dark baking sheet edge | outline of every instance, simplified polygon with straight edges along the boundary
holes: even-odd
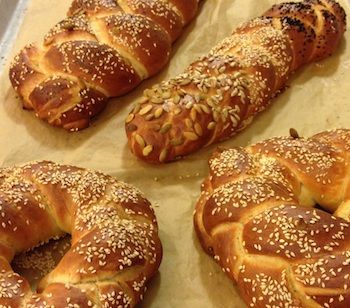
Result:
[[[7,61],[7,57],[16,38],[24,17],[29,0],[0,0],[0,72]]]

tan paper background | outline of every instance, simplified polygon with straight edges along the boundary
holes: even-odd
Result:
[[[200,184],[207,173],[207,160],[215,146],[205,149],[178,162],[163,166],[149,166],[139,161],[129,153],[124,132],[124,120],[131,107],[132,101],[140,95],[144,89],[161,80],[179,73],[196,57],[205,53],[221,39],[228,35],[237,24],[262,13],[274,3],[283,1],[271,0],[206,0],[203,4],[198,17],[186,30],[184,34],[176,44],[170,65],[158,76],[145,82],[130,95],[112,100],[107,108],[90,129],[72,134],[49,126],[35,118],[33,113],[22,110],[19,102],[10,86],[7,75],[8,65],[0,68],[0,165],[7,166],[31,160],[47,159],[103,171],[135,185],[144,191],[155,207],[160,229],[160,235],[164,248],[164,256],[159,274],[151,284],[145,300],[139,307],[194,307],[209,308],[244,307],[235,288],[212,260],[202,252],[194,234],[192,224],[192,212],[200,191]],[[308,136],[321,130],[336,127],[350,127],[350,33],[349,28],[346,37],[338,51],[334,56],[320,63],[310,65],[295,76],[290,82],[291,87],[277,99],[271,107],[257,118],[253,124],[236,138],[221,144],[225,146],[244,145],[273,136],[287,134],[290,127],[296,128],[301,135]],[[71,1],[67,0],[31,0],[19,34],[15,40],[13,54],[25,44],[40,39],[53,24],[63,17]],[[349,4],[341,1],[350,13]]]

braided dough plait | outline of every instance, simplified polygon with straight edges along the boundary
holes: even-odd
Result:
[[[171,44],[179,37],[184,27],[197,14],[198,0],[74,0],[68,13],[68,17],[56,25],[46,36],[43,45],[28,45],[15,58],[10,69],[10,79],[14,88],[22,98],[24,108],[34,110],[37,116],[52,125],[74,131],[86,128],[94,116],[101,112],[110,97],[120,96],[132,90],[143,80],[158,73],[168,62],[171,50]]]
[[[275,138],[244,148],[234,148],[215,152],[209,162],[210,173],[202,186],[202,194],[196,206],[194,221],[196,232],[204,249],[215,258],[227,275],[237,283],[241,295],[249,307],[278,307],[309,308],[318,307],[333,308],[350,307],[350,206],[349,202],[350,198],[350,130],[340,129],[320,133],[308,139]],[[328,212],[312,208],[317,204]]]
[[[345,12],[334,0],[306,0],[302,2],[276,4],[262,16],[240,26],[228,37],[211,50],[209,54],[191,64],[183,73],[144,92],[144,96],[126,119],[126,130],[131,151],[139,158],[151,163],[168,162],[198,150],[203,147],[230,137],[246,127],[260,111],[264,110],[275,96],[279,94],[294,71],[305,64],[328,57],[336,50],[345,30]]]
[[[0,169],[0,276],[1,288],[0,307],[20,307],[133,307],[142,299],[148,280],[157,272],[162,256],[162,249],[158,234],[156,219],[150,204],[138,190],[107,175],[71,166],[60,165],[50,162],[34,162],[17,167]],[[71,248],[63,257],[55,269],[39,283],[39,293],[32,293],[26,279],[13,272],[10,263],[15,254],[31,248],[51,238],[68,233],[72,235]]]

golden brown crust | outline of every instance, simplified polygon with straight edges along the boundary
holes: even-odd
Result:
[[[58,74],[71,74],[88,84],[92,85],[97,89],[102,89],[106,96],[116,96],[124,94],[129,91],[134,86],[139,84],[141,80],[135,71],[119,54],[116,50],[106,45],[91,41],[76,41],[72,42],[67,42],[63,43],[59,46],[52,46],[47,52],[44,58],[44,63],[50,71],[54,71]],[[70,59],[68,63],[66,59]]]
[[[34,295],[30,298],[26,304],[26,308],[30,308],[63,307],[67,307],[77,305],[79,305],[75,307],[93,307],[93,298],[89,296],[88,292],[83,291],[78,287],[57,283],[52,284],[40,294]]]
[[[127,10],[134,14],[139,14],[147,17],[154,21],[164,29],[169,36],[172,42],[176,40],[180,34],[184,25],[184,21],[181,16],[169,3],[169,1],[147,0],[120,0],[119,5],[123,7],[127,7]]]
[[[83,12],[84,12],[88,14],[89,15],[93,15],[97,13],[99,13],[103,14],[108,13],[111,11],[115,11],[120,9],[116,0],[73,0],[67,15],[71,16]]]
[[[97,114],[103,109],[107,102],[107,98],[104,94],[93,88],[87,88],[81,89],[80,85],[75,81],[68,82],[67,80],[60,77],[54,77],[44,81],[36,86],[30,95],[30,99],[33,105],[33,107],[39,117],[45,120],[52,125],[62,127],[68,130],[75,129],[83,129],[89,125],[89,119],[93,116]],[[71,101],[80,101],[80,104],[71,109]]]
[[[196,151],[205,146],[231,137],[243,129],[252,121],[256,114],[267,108],[273,98],[283,90],[292,73],[303,65],[326,57],[333,53],[337,48],[345,30],[345,12],[334,0],[313,1],[305,0],[298,3],[292,2],[275,5],[262,16],[245,23],[237,28],[232,35],[213,48],[209,54],[194,62],[181,74],[148,90],[130,113],[126,120],[126,131],[130,149],[139,158],[150,163],[158,163],[169,162]]]
[[[172,42],[181,34],[184,27],[195,14],[198,8],[198,0],[185,1],[181,0],[168,1],[158,0],[125,0],[121,1],[101,0],[74,0],[68,13],[68,17],[53,27],[45,37],[43,46],[27,46],[16,56],[10,68],[10,79],[13,86],[23,100],[23,104],[26,109],[34,109],[37,116],[52,125],[61,127],[74,132],[89,126],[91,119],[99,113],[105,106],[108,98],[122,95],[132,90],[143,80],[158,73],[168,62],[170,55]],[[56,90],[54,97],[47,97],[52,91],[52,81],[59,79],[62,85],[75,84],[61,91]]]
[[[168,36],[160,26],[151,19],[143,15],[129,14],[119,14],[104,18],[103,23],[106,28],[106,32],[110,37],[110,44],[121,50],[130,54],[137,62],[141,63],[144,68],[150,76],[155,74],[161,70],[167,62],[171,51],[171,42]]]
[[[162,256],[162,248],[158,235],[156,219],[150,204],[138,190],[107,175],[71,166],[66,166],[48,162],[36,162],[0,170],[0,202],[1,206],[0,225],[0,272],[1,287],[0,306],[21,307],[96,307],[118,307],[134,307],[141,299],[146,290],[146,284],[158,270]],[[27,280],[12,271],[10,263],[15,254],[33,247],[54,237],[61,236],[65,233],[72,233],[72,244],[70,249],[63,257],[55,269],[42,280],[39,285],[40,293],[32,294]]]
[[[236,281],[242,297],[249,307],[293,307],[297,308],[322,307],[348,307],[350,303],[350,292],[348,288],[350,280],[350,238],[349,183],[350,131],[344,128],[320,133],[307,139],[294,137],[276,137],[245,148],[236,148],[216,151],[209,162],[210,174],[204,182],[200,199],[197,204],[194,219],[195,228],[203,248],[216,259],[222,268],[232,280]],[[329,212],[312,208],[318,204]]]

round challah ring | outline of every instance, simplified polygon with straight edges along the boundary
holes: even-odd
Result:
[[[303,307],[310,308],[322,307],[329,308],[350,307],[350,212],[350,184],[349,180],[350,144],[350,130],[340,129],[320,133],[308,139],[301,138],[293,132],[291,137],[275,138],[244,148],[236,148],[225,150],[218,150],[209,161],[210,175],[203,183],[201,196],[197,204],[194,218],[195,228],[204,249],[215,258],[227,275],[237,283],[241,296],[249,307],[259,308],[286,307],[292,308]],[[320,205],[325,211],[312,207]]]
[[[146,289],[146,282],[157,272],[162,256],[162,248],[160,243],[155,215],[149,203],[138,190],[107,175],[75,167],[61,165],[50,162],[35,162],[16,167],[0,169],[0,307],[133,307],[141,300]],[[63,235],[68,232],[72,235],[71,248],[62,258],[56,268],[41,281],[38,289],[41,293],[33,293],[26,279],[13,271],[10,264],[15,254],[33,247],[51,238]]]

